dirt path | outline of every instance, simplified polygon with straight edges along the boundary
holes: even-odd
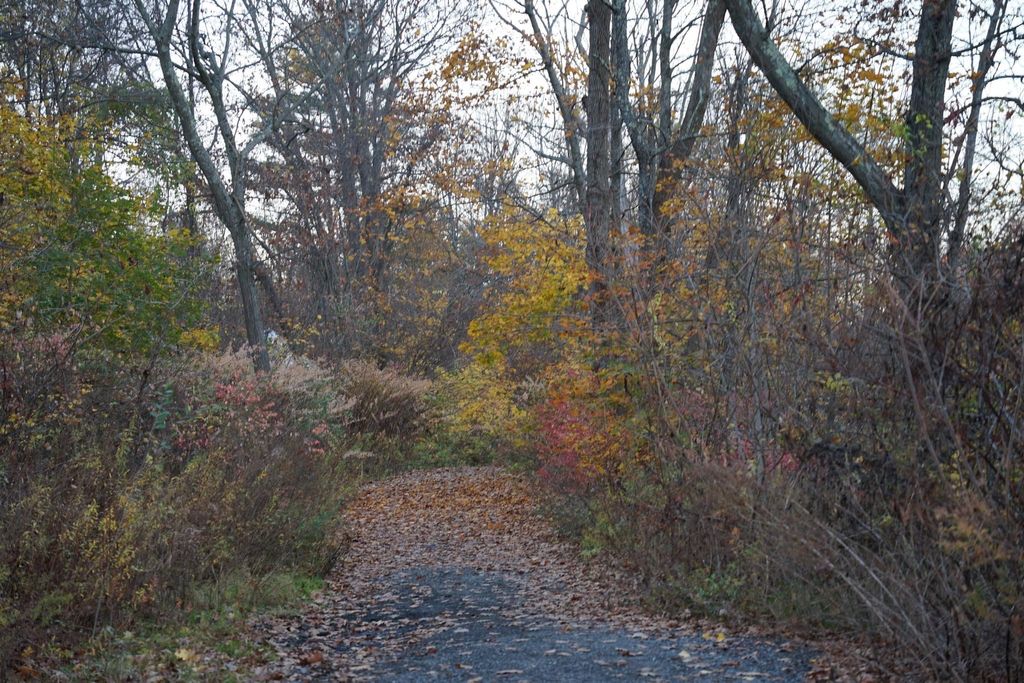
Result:
[[[697,632],[680,624],[646,616],[630,602],[634,593],[628,579],[581,563],[537,515],[525,482],[496,468],[459,468],[412,472],[368,487],[348,512],[352,546],[327,588],[300,617],[263,621],[254,628],[275,647],[281,658],[261,672],[263,678],[288,680],[479,681],[725,680],[802,681],[815,654],[805,648],[717,631]]]

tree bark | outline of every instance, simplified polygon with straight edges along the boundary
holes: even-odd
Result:
[[[952,32],[957,6],[956,0],[934,0],[923,2],[914,56],[910,105],[907,123],[906,164],[904,178],[906,224],[901,243],[903,277],[913,282],[923,278],[926,288],[938,273],[944,220],[942,144],[944,116],[944,93],[950,65]]]
[[[672,56],[674,40],[673,19],[676,0],[663,0],[659,31],[656,37],[659,71],[657,121],[640,116],[629,101],[628,92],[631,79],[631,59],[629,51],[625,0],[615,0],[612,32],[612,50],[614,55],[616,92],[615,103],[629,132],[637,166],[637,225],[645,240],[652,274],[658,272],[668,256],[671,222],[664,209],[682,173],[682,168],[695,147],[707,108],[715,55],[725,14],[723,0],[708,0],[697,48],[686,107],[678,130],[673,131],[672,93],[673,79]]]
[[[612,10],[606,0],[589,0],[587,7],[589,27],[589,66],[586,109],[587,119],[587,176],[585,201],[583,213],[587,237],[586,257],[591,274],[592,320],[596,329],[602,329],[609,321],[608,281],[610,272],[609,255],[609,239],[612,195],[611,191],[610,134],[611,123],[610,78],[610,37]]]
[[[953,225],[950,232],[948,249],[949,267],[953,272],[957,272],[971,196],[971,189],[981,111],[989,73],[994,64],[994,59],[997,46],[996,42],[1007,8],[1007,0],[997,0],[994,5],[977,67],[972,77],[971,105],[963,137],[963,173],[960,179]]]
[[[915,49],[903,171],[903,187],[898,189],[878,163],[856,138],[826,110],[781,54],[764,29],[749,0],[724,0],[736,31],[754,61],[776,91],[816,140],[848,170],[881,216],[895,246],[891,253],[891,269],[904,303],[918,318],[941,317],[942,312],[920,310],[942,306],[947,298],[935,289],[943,285],[942,244],[945,227],[949,220],[943,184],[942,144],[944,131],[944,95],[949,73],[953,24],[957,9],[957,0],[927,0],[923,3]]]
[[[889,268],[898,298],[895,310],[895,329],[903,354],[910,398],[918,408],[924,438],[932,454],[943,457],[955,451],[956,439],[940,416],[932,414],[927,406],[943,406],[947,387],[943,379],[948,358],[946,347],[957,323],[959,302],[955,290],[955,276],[943,259],[943,238],[954,213],[946,199],[942,154],[945,87],[949,76],[953,27],[957,10],[957,0],[923,0],[916,38],[903,167],[903,187],[898,189],[860,142],[829,113],[781,55],[762,27],[750,0],[725,0],[734,28],[756,64],[814,138],[850,172],[884,220],[892,245]],[[963,229],[954,222],[952,238],[962,239],[955,231]],[[965,167],[964,181],[970,181]]]

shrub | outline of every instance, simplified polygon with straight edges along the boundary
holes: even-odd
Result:
[[[596,482],[614,480],[623,464],[637,457],[638,443],[626,417],[616,410],[614,398],[601,391],[601,376],[587,371],[570,369],[551,381],[546,400],[533,408],[537,433],[536,450],[539,462],[538,476],[550,487],[565,494],[580,494]]]
[[[350,425],[353,431],[365,435],[391,437],[399,435],[415,436],[429,424],[428,397],[431,381],[409,377],[391,369],[380,369],[368,362],[353,360],[342,364],[340,368],[340,389],[350,400]]]
[[[455,371],[439,372],[433,397],[438,418],[437,432],[444,432],[445,440],[457,447],[477,453],[482,460],[496,458],[509,462],[517,459],[530,446],[532,431],[532,416],[529,407],[542,397],[543,384],[528,379],[516,382],[506,374],[504,363],[474,361]]]
[[[922,473],[912,464],[874,463],[860,455],[846,467],[836,465],[824,472],[806,462],[800,467],[777,467],[763,477],[753,467],[737,467],[734,458],[695,460],[690,453],[663,448],[660,457],[623,462],[600,486],[567,488],[541,476],[557,496],[556,510],[576,512],[570,520],[588,553],[610,551],[640,574],[653,602],[664,610],[688,609],[705,615],[754,616],[776,625],[877,634],[901,645],[905,654],[940,679],[972,679],[1000,669],[1012,676],[1022,655],[1020,610],[1024,596],[1024,558],[1012,509],[995,509],[960,480]]]
[[[346,437],[347,406],[330,375],[308,362],[257,377],[246,354],[193,355],[141,364],[128,363],[105,352],[84,353],[57,366],[42,342],[3,353],[4,380],[2,474],[5,480],[0,497],[0,615],[0,652],[6,661],[26,646],[72,640],[105,624],[124,625],[143,615],[188,605],[198,586],[218,584],[224,577],[244,575],[258,578],[287,568],[307,573],[324,572],[334,556],[331,534],[346,474],[338,454]]]

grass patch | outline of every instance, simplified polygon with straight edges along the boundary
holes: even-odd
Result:
[[[71,681],[126,680],[155,676],[184,681],[203,680],[234,681],[252,680],[255,668],[275,659],[274,651],[251,637],[247,622],[254,614],[275,615],[296,613],[312,594],[324,587],[323,578],[289,573],[275,573],[260,577],[236,575],[196,587],[191,593],[189,601],[176,615],[165,615],[158,621],[142,621],[131,629],[117,630],[108,626],[87,640],[77,652],[53,652],[49,655],[63,655],[54,672]]]

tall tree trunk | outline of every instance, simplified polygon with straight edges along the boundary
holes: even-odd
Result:
[[[956,0],[929,0],[922,3],[922,12],[915,47],[910,105],[907,123],[906,164],[904,177],[905,213],[906,224],[899,247],[901,263],[895,264],[905,286],[922,288],[921,294],[928,296],[937,279],[945,214],[942,153],[945,85],[949,75],[952,32],[957,6]]]
[[[655,182],[657,147],[659,143],[655,138],[653,126],[646,122],[642,121],[629,100],[629,92],[632,80],[632,63],[628,42],[627,9],[625,0],[615,0],[612,10],[611,41],[612,61],[614,65],[615,95],[615,106],[618,115],[628,128],[636,162],[636,181],[637,203],[636,225],[644,239],[644,250],[648,255],[658,250],[658,240],[655,233],[653,209],[653,198]],[[670,7],[674,4],[668,0],[665,7]]]
[[[940,265],[943,232],[948,220],[943,182],[942,144],[944,131],[944,97],[951,56],[952,30],[957,8],[957,0],[923,0],[913,66],[903,187],[896,187],[878,162],[864,147],[822,104],[784,58],[763,27],[750,0],[724,0],[736,31],[754,61],[773,87],[811,134],[833,157],[844,165],[879,212],[895,246],[892,254],[891,271],[899,284],[904,304],[919,322],[936,311],[918,308],[922,302],[941,305],[945,297],[936,297],[934,287],[941,282]]]
[[[614,57],[616,90],[615,104],[629,132],[637,167],[637,226],[644,237],[649,271],[648,296],[652,293],[657,276],[669,258],[671,222],[665,211],[668,200],[676,189],[683,167],[693,150],[700,133],[707,107],[714,59],[725,14],[723,0],[708,0],[694,59],[686,106],[678,130],[673,130],[673,54],[676,37],[673,27],[674,12],[677,5],[676,0],[664,0],[656,39],[659,74],[657,115],[655,122],[641,115],[630,101],[628,95],[631,79],[631,56],[628,42],[627,7],[625,0],[615,0],[612,30],[612,50]]]
[[[606,0],[589,0],[586,8],[589,24],[589,66],[586,109],[587,117],[587,179],[584,212],[587,239],[586,256],[591,275],[592,318],[595,329],[603,329],[610,320],[609,281],[610,272],[609,253],[609,239],[612,197],[611,189],[610,134],[611,125],[610,78],[610,37],[612,10]]]
[[[570,97],[566,90],[556,67],[550,44],[552,38],[543,29],[532,0],[525,0],[523,7],[531,26],[531,36],[544,68],[557,103],[563,126],[566,151],[572,175],[574,193],[579,207],[586,205],[586,182],[583,158],[580,142],[581,123],[575,109],[575,99]]]
[[[656,184],[652,213],[662,224],[661,232],[667,236],[671,231],[671,221],[664,215],[666,204],[676,189],[686,163],[690,158],[700,134],[710,99],[714,61],[726,12],[724,0],[708,0],[702,25],[687,97],[686,106],[678,130],[675,134],[669,147],[660,157],[658,170],[659,180]],[[663,51],[671,46],[670,36],[663,37]],[[664,68],[671,68],[669,60]]]
[[[247,340],[253,352],[254,362],[258,370],[265,371],[271,369],[266,344],[264,323],[256,289],[256,276],[252,253],[251,239],[247,230],[241,231],[232,231],[236,261],[235,268],[243,310]]]
[[[245,323],[247,341],[252,351],[254,363],[258,371],[269,371],[270,365],[258,296],[255,289],[251,234],[244,210],[244,156],[238,152],[223,101],[223,70],[210,72],[202,60],[198,43],[198,0],[191,7],[188,22],[192,66],[199,81],[210,95],[218,122],[218,129],[228,155],[233,185],[230,189],[199,132],[194,109],[183,89],[171,54],[173,37],[177,26],[180,0],[170,0],[163,18],[151,15],[143,0],[135,0],[134,4],[154,41],[161,73],[186,144],[209,187],[216,213],[230,233],[235,251],[236,270]]]
[[[863,146],[823,105],[786,60],[772,40],[758,17],[750,0],[724,0],[734,28],[756,66],[760,69],[774,89],[817,141],[838,161],[847,169],[879,212],[895,239],[899,240],[904,222],[902,193],[888,177],[885,171]]]

